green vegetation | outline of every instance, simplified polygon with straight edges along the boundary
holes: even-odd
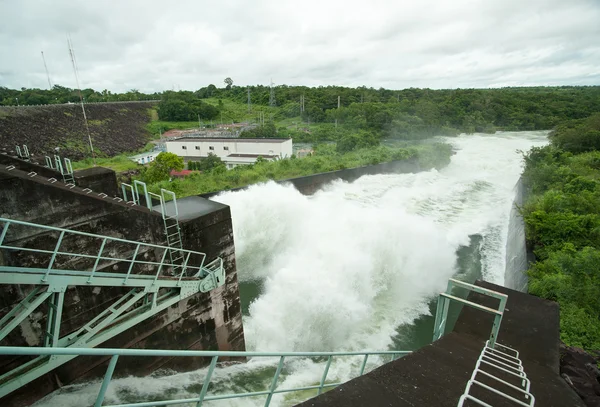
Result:
[[[129,157],[144,152],[148,152],[153,150],[155,144],[147,143],[145,147],[137,151],[127,153],[123,153],[112,157],[108,157],[99,150],[95,151],[97,155],[96,160],[96,165],[112,169],[117,173],[139,170],[144,168],[143,166],[131,160]],[[73,168],[74,170],[78,170],[93,167],[94,165],[92,158],[85,158],[87,159],[72,162]]]
[[[142,173],[143,181],[149,184],[167,180],[169,179],[171,170],[180,171],[184,168],[184,163],[183,158],[176,155],[176,154],[165,152],[161,152],[156,158]]]
[[[570,346],[578,346],[588,350],[600,349],[600,136],[600,113],[583,120],[575,120],[559,125],[551,135],[551,145],[532,149],[525,157],[526,166],[524,176],[526,183],[532,194],[522,209],[525,222],[528,243],[533,249],[537,259],[529,271],[529,293],[559,302],[561,309],[561,339]]]
[[[96,158],[96,165],[104,167],[109,168],[113,170],[118,173],[134,170],[139,170],[141,166],[127,157],[131,156],[127,154],[122,154],[110,158],[100,157]],[[93,167],[94,165],[92,158],[88,158],[83,160],[72,163],[74,170],[78,170]]]
[[[377,147],[357,150],[344,154],[337,153],[335,144],[317,145],[315,155],[301,159],[293,158],[272,161],[260,160],[256,164],[249,166],[238,166],[231,170],[227,170],[224,165],[217,165],[212,168],[201,173],[193,174],[183,179],[177,179],[170,182],[164,181],[149,185],[151,191],[156,192],[163,188],[169,189],[176,192],[178,197],[188,196],[234,188],[271,180],[278,180],[374,164],[396,160],[411,159],[417,159],[423,169],[437,167],[445,165],[449,162],[451,153],[451,146],[441,143],[434,143],[405,148]]]

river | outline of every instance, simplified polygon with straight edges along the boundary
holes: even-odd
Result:
[[[546,132],[504,132],[493,135],[467,135],[444,139],[454,146],[456,152],[447,168],[417,173],[364,176],[352,183],[334,182],[312,196],[303,196],[292,187],[270,183],[253,186],[244,191],[222,194],[212,199],[231,206],[247,350],[262,351],[317,351],[415,349],[429,342],[432,335],[432,301],[452,276],[471,281],[480,278],[498,284],[504,284],[506,244],[510,211],[515,194],[514,187],[522,171],[521,151],[547,143]],[[145,378],[120,378],[111,382],[106,401],[112,403],[163,399],[165,394],[187,397],[197,397],[204,370],[187,373],[164,373]],[[268,386],[274,367],[272,360],[223,367],[217,370],[212,391],[263,390]],[[306,386],[318,383],[323,369],[323,361],[293,360],[286,364],[279,386]],[[68,386],[39,402],[35,406],[81,406],[92,405],[99,383]],[[355,374],[356,358],[332,363],[328,380],[347,380]],[[265,404],[263,397],[205,403],[211,406],[253,406]],[[292,405],[313,393],[274,396],[272,406]]]

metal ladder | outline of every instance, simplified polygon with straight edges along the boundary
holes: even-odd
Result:
[[[64,167],[63,165],[61,157],[57,155],[54,155],[55,165],[55,169],[60,172],[63,178],[63,182],[66,184],[71,184],[75,185],[74,174],[71,161],[69,158],[64,158]],[[46,160],[46,164],[48,165],[48,160]]]
[[[156,199],[159,203],[160,212],[162,216],[166,241],[166,245],[174,250],[169,250],[169,257],[172,264],[176,265],[174,271],[175,273],[179,272],[183,264],[184,258],[179,254],[182,248],[182,239],[176,195],[174,192],[161,188],[161,193],[160,195],[149,192],[146,183],[134,179],[133,184],[121,183],[123,196],[126,202],[133,202],[134,204],[141,205],[142,201],[141,197],[143,197],[149,210],[156,210],[152,202],[152,198]],[[127,200],[130,195],[131,201]]]
[[[533,407],[535,404],[535,398],[530,391],[530,382],[525,373],[517,350],[508,347],[497,343],[493,346],[490,345],[490,341],[486,341],[485,345],[477,361],[471,377],[467,383],[465,391],[459,400],[457,407],[463,407],[466,401],[470,401],[482,406],[490,406],[490,404],[471,394],[473,388],[480,388],[484,390],[500,396],[519,406],[526,406]],[[482,382],[481,376],[487,383]],[[507,393],[511,390],[513,395]],[[520,399],[516,397],[517,393],[520,397]],[[498,389],[499,386],[502,390]]]
[[[21,150],[20,146],[17,145],[15,149],[16,149],[17,154],[18,158],[19,158],[25,161],[30,161],[31,156],[30,155],[27,145],[23,145],[23,147]]]
[[[42,334],[44,346],[54,348],[78,349],[94,347],[192,295],[213,290],[226,282],[222,258],[217,258],[206,265],[204,253],[139,242],[8,219],[0,218],[0,250],[5,258],[27,258],[30,266],[26,267],[18,264],[0,264],[0,284],[33,286],[33,290],[0,320],[0,341],[34,313],[46,301],[48,309],[47,322]],[[60,337],[65,292],[72,286],[122,287],[129,290],[111,304],[103,304],[106,308],[76,331]],[[76,353],[57,356],[41,356],[10,371],[0,377],[0,398],[76,357]],[[36,239],[22,239],[26,236],[45,236],[46,241],[55,238],[54,249],[29,247],[36,244]],[[76,243],[82,240],[89,242],[85,247],[93,247],[97,252],[87,253]],[[166,257],[174,252],[183,259],[182,264],[175,264]]]

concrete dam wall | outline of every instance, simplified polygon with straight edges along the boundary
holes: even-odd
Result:
[[[505,281],[504,285],[508,288],[518,291],[526,293],[528,288],[528,278],[526,273],[529,267],[529,263],[534,260],[532,253],[528,251],[526,244],[525,226],[524,221],[519,211],[524,202],[524,187],[521,177],[515,186],[515,199],[510,213],[506,251],[506,258]]]
[[[223,258],[226,276],[225,284],[209,292],[195,294],[158,313],[103,343],[102,347],[210,350],[244,350],[245,346],[241,315],[230,210],[228,206],[191,196],[191,201],[184,198],[179,203],[185,210],[180,222],[183,248],[206,253],[206,263],[218,257]],[[79,187],[71,188],[60,182],[49,182],[47,176],[53,175],[35,164],[16,161],[13,157],[10,161],[26,170],[10,169],[0,163],[0,216],[7,218],[131,240],[164,245],[164,225],[160,213],[113,199],[117,191],[114,171],[99,168],[77,172],[75,176],[77,184],[99,187],[92,192]],[[0,404],[14,406],[28,405],[60,387],[76,380],[96,377],[104,372],[106,361],[99,358],[78,357],[3,398]],[[70,286],[65,294],[61,337],[79,329],[130,289],[117,287]],[[45,302],[5,338],[0,342],[1,346],[42,346],[48,312]],[[117,368],[116,375],[146,375],[160,368],[191,370],[199,367],[209,361],[159,358],[126,358]],[[57,236],[37,231],[7,234],[5,243],[15,246],[36,247],[53,250]],[[1,285],[0,290],[0,317],[5,315],[32,291],[33,286],[13,285]],[[99,246],[83,239],[64,239],[62,249],[73,252],[98,253]],[[34,261],[21,252],[3,249],[0,253],[0,264],[26,266]],[[0,360],[0,375],[25,363],[31,358],[2,356]],[[150,250],[138,254],[138,258],[153,260],[157,254]],[[107,272],[120,270],[122,264],[113,264]],[[129,248],[111,248],[125,253]],[[33,171],[43,175],[28,175]],[[104,198],[100,193],[111,194]]]
[[[408,173],[422,171],[417,159],[409,159],[383,163],[367,166],[322,173],[306,176],[276,181],[275,182],[281,184],[291,184],[300,192],[305,195],[311,195],[327,184],[337,180],[342,180],[348,182],[352,182],[364,175],[371,175],[391,173]],[[217,195],[223,192],[232,192],[246,189],[250,186],[246,186],[223,191],[218,191],[199,195],[204,198],[209,198]]]

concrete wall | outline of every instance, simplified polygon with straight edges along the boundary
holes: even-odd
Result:
[[[515,199],[510,213],[505,260],[506,260],[504,285],[508,288],[522,292],[527,292],[528,286],[528,277],[526,273],[529,267],[529,263],[533,261],[532,254],[528,249],[526,244],[525,227],[524,221],[520,213],[518,208],[524,204],[524,188],[522,179],[520,179],[515,186]]]
[[[316,174],[307,176],[277,181],[276,182],[282,184],[291,184],[300,192],[305,195],[311,195],[327,184],[340,179],[348,182],[352,182],[364,175],[372,175],[390,173],[409,173],[421,171],[420,165],[416,159],[395,161],[368,166],[329,172]],[[219,191],[199,195],[202,197],[209,198],[225,191]],[[250,186],[245,186],[228,190],[226,191],[235,191],[244,190]]]
[[[102,345],[108,347],[135,347],[140,348],[244,350],[244,342],[234,250],[230,207],[212,202],[210,210],[181,222],[184,248],[206,253],[208,261],[220,256],[225,262],[226,284],[208,293],[197,294],[186,299],[113,338]],[[160,215],[145,208],[117,202],[110,197],[103,198],[95,192],[87,193],[78,187],[70,189],[59,182],[51,183],[41,176],[29,177],[24,171],[0,169],[0,216],[133,240],[164,244],[163,223]],[[25,406],[63,385],[81,378],[89,378],[103,373],[106,359],[79,357],[1,400],[0,405]],[[76,330],[124,294],[126,290],[119,287],[70,287],[66,293],[61,336]],[[121,358],[115,375],[145,375],[159,368],[193,369],[209,362],[204,360],[180,360],[161,358]],[[40,344],[42,330],[45,326],[47,310],[44,305],[0,343],[4,346],[35,346]],[[55,247],[56,236],[21,230],[17,233],[10,233],[6,238],[14,244],[41,247]],[[4,315],[34,287],[12,285],[0,287],[0,317]],[[92,253],[98,251],[100,243],[75,239],[65,239],[63,248]],[[17,252],[2,251],[0,261],[4,264],[29,264],[35,260]],[[28,357],[0,357],[0,375],[27,361]],[[146,252],[139,255],[148,258],[156,258],[154,253]],[[118,264],[110,267],[119,269],[122,265]],[[116,251],[129,249],[114,247]]]

